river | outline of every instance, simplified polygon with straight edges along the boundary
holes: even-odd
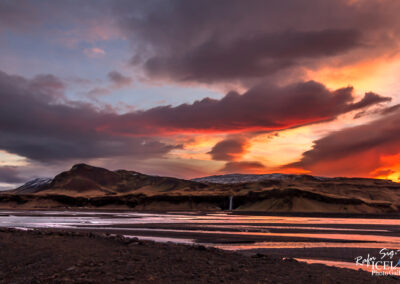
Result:
[[[176,243],[205,245],[227,250],[233,250],[249,254],[261,253],[278,255],[284,257],[292,257],[302,261],[310,262],[349,268],[371,270],[371,265],[356,263],[374,255],[378,260],[383,257],[394,262],[398,259],[397,254],[398,249],[400,257],[400,220],[387,218],[345,218],[292,216],[261,215],[248,215],[229,212],[223,213],[183,212],[150,213],[123,211],[40,211],[0,210],[0,227],[9,227],[23,230],[38,229],[84,230],[114,234],[121,234],[127,237],[136,237],[140,239]],[[383,252],[394,252],[385,256]]]

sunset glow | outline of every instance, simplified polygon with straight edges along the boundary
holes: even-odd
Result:
[[[146,173],[188,178],[225,173],[294,173],[326,176],[371,177],[398,181],[400,177],[400,145],[399,84],[400,64],[399,48],[400,22],[396,13],[400,8],[398,1],[314,1],[299,1],[292,10],[277,1],[255,1],[250,4],[240,1],[214,3],[206,1],[151,1],[147,4],[127,1],[88,1],[83,6],[73,1],[60,2],[42,1],[29,5],[20,5],[12,1],[1,2],[0,9],[15,11],[0,22],[1,51],[0,60],[0,181],[12,185],[33,177],[51,176],[77,162],[83,162],[114,169],[124,168]]]

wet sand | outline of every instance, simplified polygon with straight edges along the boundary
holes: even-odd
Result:
[[[34,230],[36,231],[18,231],[11,229],[0,229],[0,283],[7,283],[294,283],[398,283],[393,277],[386,276],[382,277],[372,276],[367,272],[330,267],[319,264],[308,264],[291,259],[283,260],[278,257],[261,255],[247,256],[242,254],[215,249],[202,246],[193,246],[157,243],[95,233]]]
[[[386,248],[400,251],[400,223],[397,215],[351,215],[347,214],[319,216],[314,214],[239,214],[235,212],[189,212],[185,211],[165,212],[145,212],[105,210],[101,211],[85,210],[65,210],[61,211],[47,210],[2,210],[0,214],[0,227],[9,228],[18,228],[27,230],[38,229],[42,232],[60,232],[89,233],[119,235],[131,238],[137,237],[141,240],[151,240],[164,243],[169,242],[190,245],[201,245],[236,252],[248,257],[263,254],[276,259],[293,258],[308,262],[316,262],[332,266],[356,270],[361,269],[370,271],[372,266],[364,265],[356,265],[355,258],[361,255],[364,259],[368,255],[379,260],[386,260],[379,253],[382,248]],[[389,260],[398,261],[400,253]]]
[[[318,216],[301,214],[297,216],[280,214],[276,215],[255,214],[251,215],[225,212],[157,212],[107,211],[34,211],[12,210],[10,211],[0,211],[0,227],[29,228],[91,232],[125,235],[164,242],[169,241],[188,244],[201,244],[229,250],[237,250],[248,255],[260,253],[282,257],[290,257],[354,262],[355,257],[360,255],[375,254],[382,248],[400,249],[400,221],[394,216],[368,216],[352,215]]]

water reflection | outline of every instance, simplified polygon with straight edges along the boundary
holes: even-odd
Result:
[[[381,265],[372,266],[362,265],[356,265],[356,264],[352,262],[334,261],[326,260],[310,259],[306,259],[296,258],[296,260],[303,262],[305,262],[311,264],[321,264],[343,268],[358,270],[360,269],[369,272],[376,271],[377,273],[384,272],[388,273],[391,275],[399,276],[400,274],[400,267],[385,267]]]
[[[365,248],[378,249],[383,248],[400,249],[400,220],[394,219],[297,217],[293,216],[262,216],[240,215],[225,213],[217,213],[203,214],[199,212],[172,212],[160,214],[154,213],[128,212],[69,211],[19,211],[5,210],[0,212],[0,227],[9,227],[21,229],[46,228],[76,229],[83,230],[100,230],[113,233],[117,231],[121,234],[142,239],[163,242],[172,242],[186,244],[201,243],[202,236],[206,236],[212,240],[218,240],[220,236],[229,236],[234,237],[235,243],[208,242],[207,245],[227,250],[284,249],[340,248]],[[356,268],[354,263],[320,260],[313,259],[306,262],[316,262],[343,267]],[[254,236],[263,238],[274,237],[271,241],[254,241]],[[298,239],[292,242],[290,238]],[[240,243],[245,241],[249,243]]]
[[[304,248],[302,249],[311,248],[363,248],[380,249],[384,248],[393,249],[400,249],[400,243],[382,242],[372,242],[344,243],[318,242],[254,242],[256,243],[238,244],[217,244],[213,245],[214,247],[226,250],[247,250],[265,248],[274,248],[272,249],[281,248]]]

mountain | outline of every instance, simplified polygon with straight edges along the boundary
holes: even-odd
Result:
[[[36,193],[45,190],[49,188],[52,181],[52,179],[48,178],[36,178],[27,182],[23,185],[14,190],[14,192],[19,194]]]
[[[330,179],[328,178],[315,177],[307,175],[303,175],[285,174],[276,173],[272,174],[234,174],[216,175],[198,178],[192,179],[192,181],[208,183],[226,184],[241,183],[258,182],[268,180],[297,180],[302,178],[319,179]]]
[[[16,190],[16,193],[33,193],[37,192],[41,194],[63,194],[73,196],[97,196],[122,195],[132,193],[138,194],[139,193],[149,195],[160,193],[176,192],[180,190],[188,191],[205,187],[205,185],[199,183],[186,180],[169,177],[164,177],[147,175],[132,171],[123,170],[111,171],[103,168],[91,166],[86,164],[76,164],[68,171],[63,172],[55,176],[46,187],[36,191],[34,190],[35,184],[30,182],[22,186],[25,190]]]
[[[209,176],[198,178],[190,179],[193,181],[211,184],[226,184],[249,183],[260,182],[269,180],[282,181],[293,181],[291,182],[300,181],[314,181],[318,182],[341,181],[350,181],[350,180],[362,182],[363,181],[367,181],[379,184],[393,184],[393,182],[389,180],[377,179],[361,178],[327,177],[314,176],[302,174],[288,174],[275,173],[271,174],[233,174],[217,175]]]
[[[121,170],[113,171],[84,164],[76,164],[71,169],[57,175],[52,179],[36,179],[14,190],[0,193],[0,208],[58,208],[73,207],[148,210],[227,210],[229,206],[229,198],[233,196],[233,209],[240,211],[297,212],[348,213],[381,213],[400,212],[400,184],[387,180],[360,178],[330,178],[316,177],[309,175],[297,175],[277,174],[253,175],[233,174],[207,177],[189,180],[148,175],[133,171]]]

